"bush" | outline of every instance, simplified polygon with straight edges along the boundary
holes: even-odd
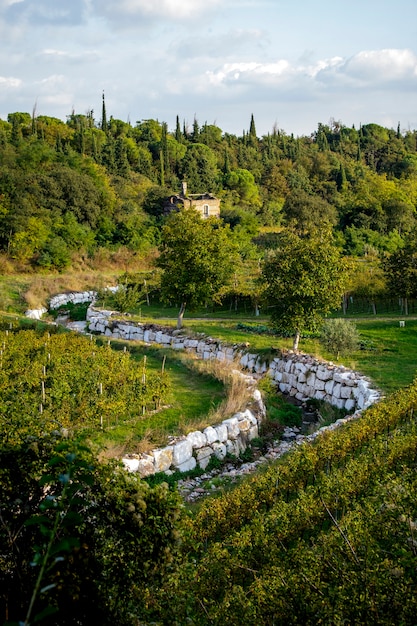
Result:
[[[320,343],[330,352],[336,355],[337,360],[341,354],[346,354],[358,348],[359,344],[359,335],[355,325],[351,321],[338,318],[336,319],[330,319],[325,322],[320,339]]]

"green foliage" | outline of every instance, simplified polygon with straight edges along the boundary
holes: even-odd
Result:
[[[20,445],[28,435],[40,436],[57,430],[66,429],[71,432],[98,431],[131,420],[141,420],[145,410],[157,409],[167,396],[170,388],[170,378],[166,372],[147,371],[145,358],[140,364],[133,361],[128,352],[115,352],[108,346],[100,346],[84,337],[66,333],[52,334],[44,331],[22,330],[13,333],[6,330],[0,332],[1,358],[0,381],[0,431],[3,442],[12,445]]]
[[[398,250],[384,260],[383,267],[390,292],[404,299],[412,298],[417,296],[417,247],[414,237],[410,237],[404,247]],[[409,313],[406,305],[405,310],[405,314]]]
[[[360,419],[317,438],[315,444],[300,446],[284,459],[241,484],[231,492],[203,503],[189,522],[189,535],[184,546],[184,562],[177,575],[161,594],[156,619],[185,621],[187,617],[200,624],[220,623],[237,624],[237,620],[246,624],[323,623],[341,624],[347,619],[352,623],[390,624],[399,622],[412,625],[417,606],[414,592],[416,553],[414,540],[417,512],[414,495],[416,486],[415,463],[417,435],[414,417],[416,385],[368,411]]]
[[[186,306],[192,308],[203,305],[218,297],[219,292],[232,273],[236,258],[233,243],[229,240],[229,227],[223,227],[216,219],[210,218],[203,221],[198,213],[193,209],[188,209],[171,214],[163,228],[161,237],[160,254],[156,264],[162,269],[161,282],[161,293],[165,301],[179,302],[181,306],[177,327],[181,327],[183,314]]]
[[[355,325],[353,322],[340,318],[326,320],[323,326],[320,338],[320,341],[326,350],[336,355],[338,360],[340,354],[347,354],[357,349],[359,344],[359,334]]]
[[[1,513],[0,540],[1,563],[0,574],[1,586],[0,615],[9,622],[57,624],[88,624],[97,620],[102,624],[131,624],[133,620],[145,615],[149,597],[175,555],[179,506],[177,495],[162,486],[151,489],[134,475],[129,475],[113,464],[100,465],[89,450],[70,442],[61,443],[48,438],[33,438],[17,447],[2,446],[0,450]]]
[[[312,231],[308,237],[301,237],[289,230],[282,233],[279,248],[268,256],[263,266],[263,278],[266,284],[264,293],[265,299],[270,308],[273,328],[279,333],[289,333],[295,336],[294,347],[297,350],[300,333],[318,330],[323,316],[340,307],[341,299],[347,284],[347,265],[340,256],[339,250],[334,244],[327,228],[320,231]]]
[[[113,248],[124,245],[135,251],[142,251],[155,244],[163,217],[164,198],[178,191],[181,180],[186,179],[191,192],[214,192],[220,196],[225,214],[238,210],[252,215],[258,223],[275,227],[291,219],[301,233],[326,219],[346,242],[345,251],[351,254],[366,254],[371,247],[381,252],[394,252],[416,225],[417,179],[416,131],[398,132],[370,123],[358,131],[339,122],[319,125],[315,136],[295,138],[278,129],[257,138],[253,118],[248,131],[239,137],[206,123],[201,126],[194,120],[192,130],[181,129],[178,116],[175,130],[171,132],[167,122],[150,119],[138,121],[135,126],[107,115],[98,123],[91,111],[84,115],[69,113],[66,123],[54,117],[34,116],[24,112],[9,113],[7,122],[0,122],[0,248],[20,264],[60,271],[77,260],[75,252],[91,254],[99,247]],[[250,229],[242,222],[233,232],[243,258],[254,258],[259,255],[250,240]],[[30,220],[38,220],[39,238],[33,231]],[[64,219],[70,213],[76,221],[68,228]],[[125,188],[133,189],[127,200]]]
[[[69,315],[70,320],[75,321],[85,321],[86,319],[88,309],[92,302],[86,302],[78,304],[69,303],[63,307],[54,310],[50,310],[49,313],[53,318],[55,318],[60,315]]]

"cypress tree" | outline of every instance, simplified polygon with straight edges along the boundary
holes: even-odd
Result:
[[[192,141],[194,142],[198,142],[199,138],[199,134],[200,132],[198,122],[196,118],[194,116],[193,126],[192,137]]]
[[[248,138],[249,139],[248,144],[254,147],[257,146],[258,139],[257,138],[255,123],[253,114],[252,113],[251,117],[249,133]]]
[[[179,119],[179,117],[177,114],[176,118],[176,122],[175,139],[180,143],[182,143],[183,139],[183,135],[181,131]]]
[[[108,128],[106,112],[105,97],[104,92],[103,90],[102,99],[102,112],[101,129],[105,132],[107,132]]]

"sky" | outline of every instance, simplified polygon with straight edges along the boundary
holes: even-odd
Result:
[[[100,123],[103,92],[105,96],[107,116],[135,123],[150,118],[166,122],[173,131],[177,116],[191,128],[194,118],[201,124],[216,124],[225,132],[240,135],[248,128],[253,113],[258,137],[271,132],[274,127],[296,136],[311,135],[319,123],[328,124],[335,120],[347,126],[374,123],[390,128],[417,129],[417,0],[411,0],[194,0],[0,0],[0,119],[6,120],[8,113],[21,111],[65,119],[73,112],[83,114],[93,110],[96,121]]]

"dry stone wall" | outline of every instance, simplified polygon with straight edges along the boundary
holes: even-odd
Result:
[[[165,345],[173,349],[191,351],[204,360],[215,359],[232,363],[236,362],[250,374],[246,378],[248,386],[256,387],[256,378],[267,375],[281,392],[302,401],[312,398],[322,400],[353,413],[364,409],[380,399],[380,394],[365,377],[349,369],[302,354],[291,352],[283,353],[268,362],[240,345],[226,345],[207,336],[191,337],[184,332],[149,324],[143,324],[120,318],[120,313],[91,307],[87,310],[87,323],[90,332],[99,333],[109,338]],[[207,427],[202,431],[195,431],[184,437],[173,439],[167,447],[153,450],[150,454],[135,455],[122,459],[126,468],[146,476],[159,472],[188,471],[198,466],[205,470],[213,456],[221,460],[228,454],[238,456],[259,433],[259,427],[265,415],[265,408],[259,390],[254,389],[251,406],[219,424]],[[51,299],[50,308],[55,309],[70,303],[95,302],[96,292],[60,294]]]
[[[366,408],[379,399],[380,395],[365,377],[344,367],[316,359],[308,355],[289,352],[273,358],[271,362],[264,362],[259,355],[250,353],[241,346],[226,346],[219,341],[208,337],[189,337],[183,332],[152,325],[117,319],[117,313],[90,307],[86,313],[90,332],[98,332],[112,339],[135,340],[163,345],[176,349],[193,352],[203,359],[217,359],[221,361],[237,362],[254,376],[268,375],[280,391],[302,401],[312,398],[320,399],[353,413]],[[218,425],[208,427],[202,432],[196,431],[160,450],[154,450],[151,454],[122,459],[129,471],[138,471],[143,477],[157,472],[188,471],[198,466],[205,469],[213,455],[222,460],[229,453],[238,456],[240,452],[245,450],[249,441],[258,435],[260,424],[266,413],[259,390],[254,390],[254,409],[248,408]],[[248,385],[256,380],[248,376]]]
[[[130,471],[138,472],[142,477],[161,472],[171,473],[175,471],[186,472],[198,467],[206,469],[212,456],[224,461],[227,454],[237,456],[246,449],[249,442],[259,434],[258,426],[265,416],[265,408],[259,390],[255,390],[251,406],[216,425],[207,427],[202,431],[193,431],[184,437],[173,439],[169,445],[163,448],[154,450],[148,454],[134,455],[123,459],[124,466]]]
[[[371,387],[371,383],[363,376],[347,368],[317,359],[309,355],[289,352],[273,358],[270,362],[263,361],[259,355],[250,353],[241,346],[226,346],[219,341],[207,337],[193,338],[180,331],[118,319],[113,316],[118,314],[111,311],[99,310],[90,307],[87,313],[87,319],[90,331],[99,333],[113,339],[135,340],[166,345],[174,349],[180,349],[194,352],[203,359],[217,359],[221,361],[238,362],[240,366],[256,376],[268,374],[280,391],[302,401],[312,398],[324,400],[337,407],[349,411],[367,408],[381,397],[379,392]]]

